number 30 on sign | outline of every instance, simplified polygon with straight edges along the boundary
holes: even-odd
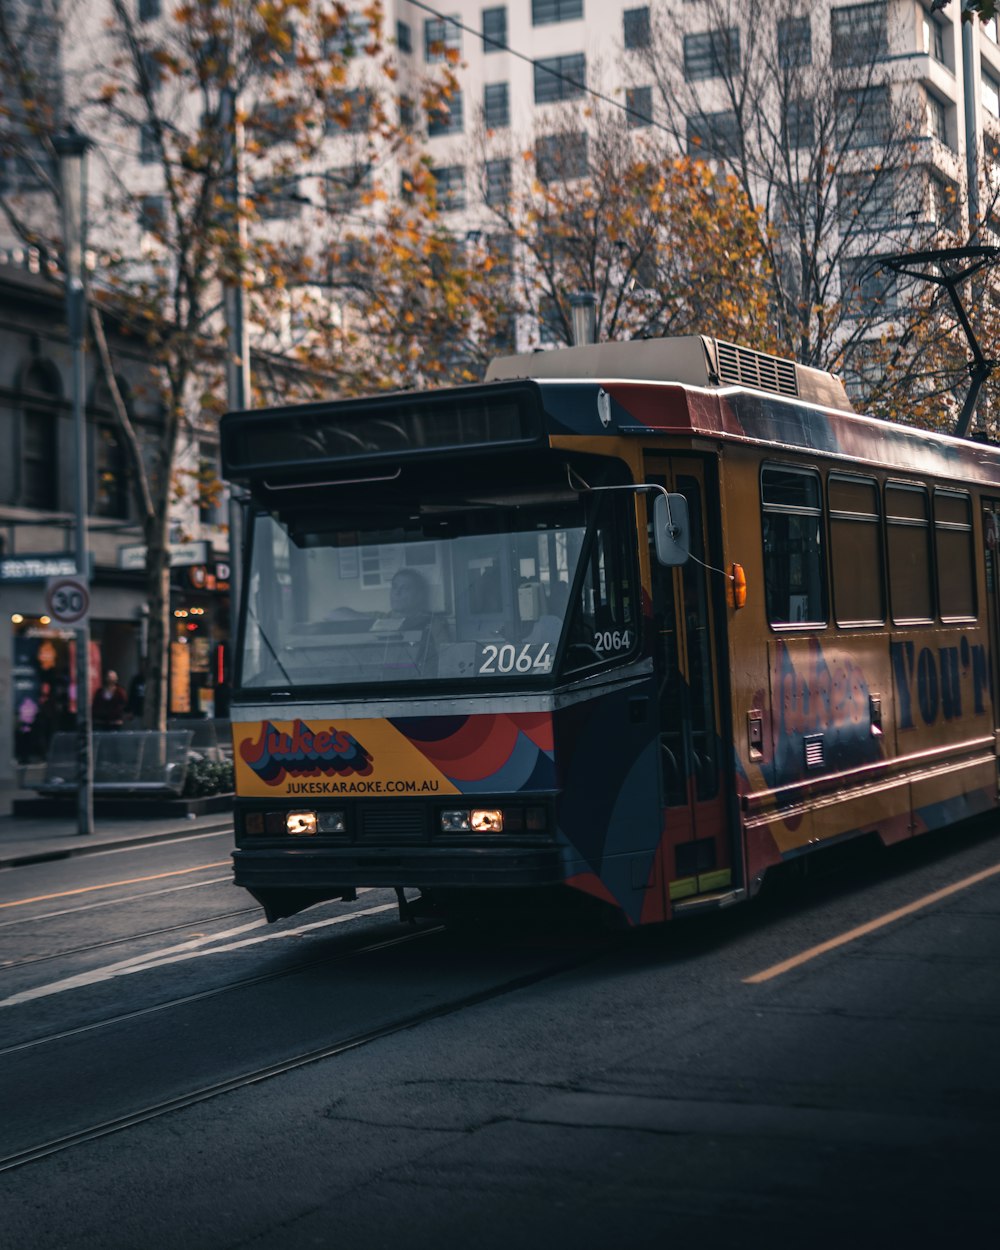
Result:
[[[80,579],[70,577],[54,578],[47,584],[46,603],[49,615],[60,624],[69,625],[79,625],[86,619],[90,605],[89,591],[86,584]]]

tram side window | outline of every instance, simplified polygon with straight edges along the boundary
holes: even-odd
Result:
[[[951,621],[975,619],[977,610],[974,573],[974,555],[970,497],[964,492],[939,489],[934,491],[934,525],[939,611],[943,621]]]
[[[930,514],[927,488],[913,484],[886,483],[885,494],[890,600],[892,619],[896,624],[926,622],[934,619],[931,581]]]
[[[879,491],[875,479],[853,475],[830,474],[828,485],[832,582],[835,619],[840,626],[882,625],[885,620],[885,608]]]
[[[761,480],[765,590],[768,619],[772,625],[823,625],[827,618],[826,590],[820,478],[818,472],[766,464],[762,469]]]

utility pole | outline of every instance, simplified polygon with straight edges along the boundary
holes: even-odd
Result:
[[[90,575],[87,524],[88,486],[88,463],[84,399],[86,387],[84,345],[86,315],[85,256],[87,183],[86,154],[92,144],[88,137],[69,126],[66,132],[54,137],[53,144],[59,160],[67,321],[72,355],[72,405],[76,463],[75,486],[75,552],[76,574],[87,590]],[[90,630],[88,618],[85,614],[76,629],[77,810],[78,835],[93,834],[93,773],[89,667]]]
[[[245,179],[243,163],[243,129],[239,114],[237,94],[232,87],[223,90],[220,113],[225,145],[224,173],[227,197],[232,207],[232,223],[235,236],[233,253],[234,261],[225,292],[227,406],[229,411],[242,411],[249,406],[251,393],[249,336],[245,310],[243,271],[248,245],[247,221],[243,208],[245,197]],[[243,504],[230,486],[228,507],[230,556],[230,609],[231,631],[235,635],[238,608],[242,598],[244,530]]]

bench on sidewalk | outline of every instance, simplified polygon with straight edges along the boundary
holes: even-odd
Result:
[[[95,732],[92,736],[93,770],[93,792],[95,796],[141,794],[179,797],[183,792],[193,735],[190,729],[170,729],[165,733],[146,731]],[[46,761],[44,775],[33,787],[42,795],[53,797],[76,794],[78,773],[78,735],[72,732],[60,732],[53,736]]]

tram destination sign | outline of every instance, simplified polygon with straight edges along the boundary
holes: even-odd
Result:
[[[75,577],[78,571],[74,555],[45,553],[6,556],[0,559],[0,582],[46,582],[55,577]]]

